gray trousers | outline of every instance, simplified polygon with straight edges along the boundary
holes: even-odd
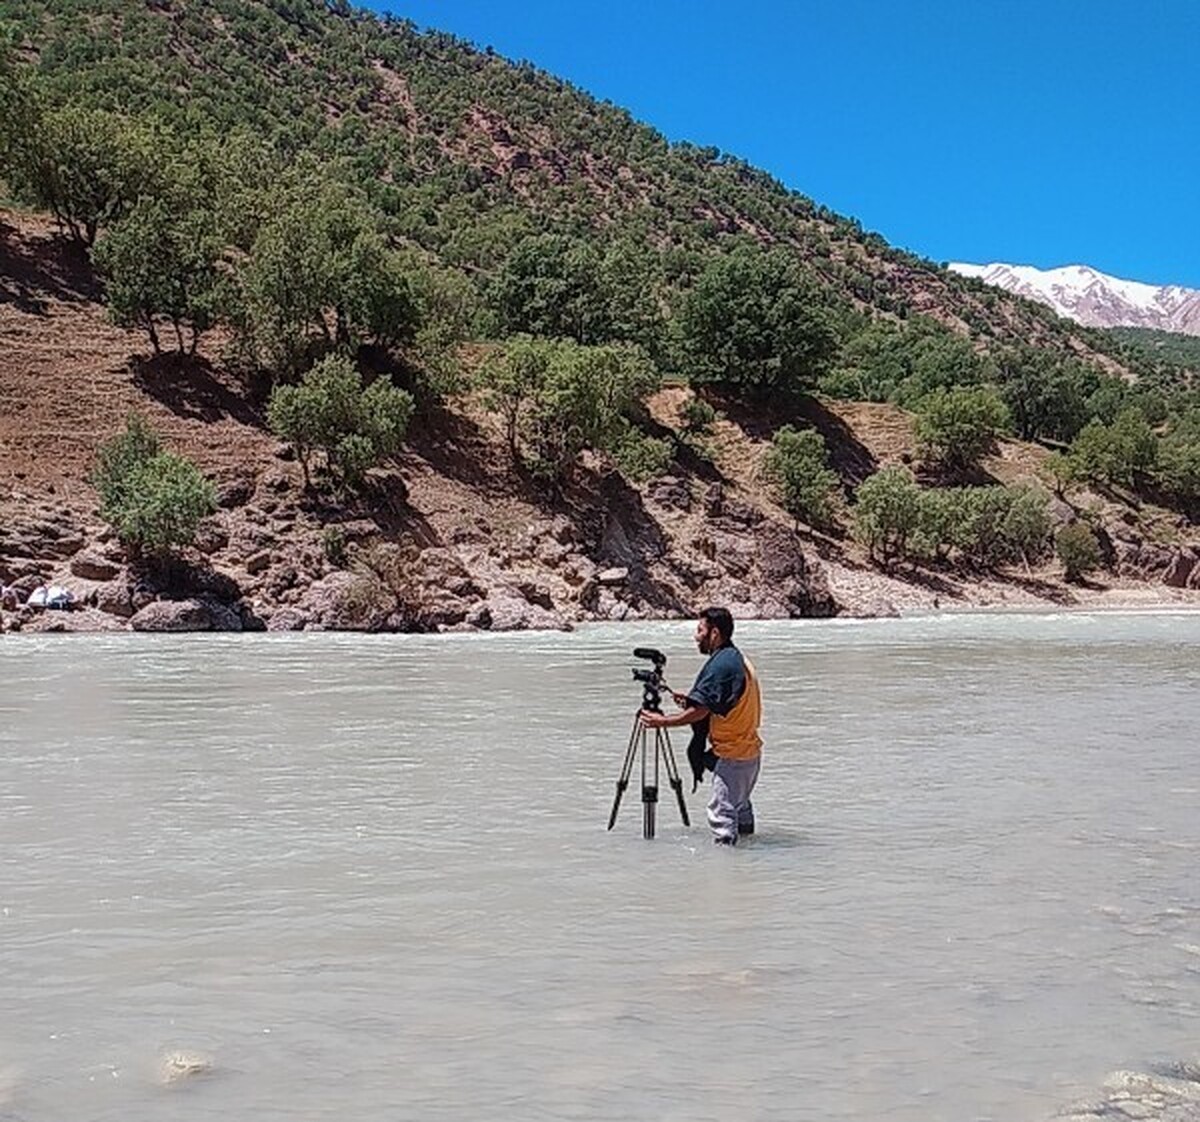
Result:
[[[752,833],[754,829],[754,815],[751,796],[759,774],[761,758],[741,761],[718,758],[713,776],[712,795],[707,806],[707,817],[716,841],[735,844],[739,833]]]

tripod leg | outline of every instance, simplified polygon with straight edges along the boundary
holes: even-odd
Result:
[[[615,823],[622,797],[628,785],[633,763],[634,755],[638,739],[638,734],[641,729],[640,716],[635,716],[632,731],[620,774],[616,782],[616,791],[608,822],[607,829],[611,830]]]
[[[658,740],[662,730],[655,730],[655,738],[654,753],[652,762],[653,770],[652,782],[648,781],[647,770],[647,730],[643,728],[641,742],[642,791],[643,815],[643,836],[647,839],[655,838],[656,820],[656,810],[658,799],[658,777],[659,763]]]
[[[657,730],[662,740],[662,747],[669,784],[675,793],[683,825],[690,828],[690,821],[684,796],[682,781],[679,773],[668,733],[664,730]]]

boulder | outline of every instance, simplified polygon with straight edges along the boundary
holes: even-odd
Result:
[[[531,603],[510,591],[503,590],[492,593],[482,605],[475,609],[476,618],[483,619],[485,611],[489,623],[487,629],[497,631],[554,630],[570,630],[570,625],[562,615]]]
[[[596,579],[601,585],[608,586],[614,586],[624,584],[628,579],[629,575],[629,571],[626,566],[606,568],[598,573]]]
[[[1171,587],[1180,589],[1188,587],[1193,572],[1200,563],[1200,552],[1191,547],[1183,547],[1176,552],[1167,565],[1162,578],[1164,584]]]
[[[15,588],[24,600],[36,589],[46,583],[44,578],[40,571],[35,571],[19,577],[11,582],[11,587]]]
[[[307,613],[296,607],[282,607],[270,614],[266,621],[266,630],[271,632],[286,631],[303,631],[311,618]]]
[[[228,547],[230,540],[230,535],[223,521],[216,517],[211,517],[202,521],[198,526],[193,544],[200,553],[208,555],[218,552]]]
[[[529,603],[552,611],[554,606],[550,591],[545,585],[527,579],[517,584],[516,589],[525,600]]]
[[[398,606],[396,596],[372,575],[348,572],[339,570],[332,573],[313,584],[305,592],[296,607],[310,618],[307,626],[314,629],[374,632],[385,629],[389,618]]]
[[[765,516],[760,510],[728,492],[721,482],[712,482],[707,489],[703,501],[703,507],[706,517],[711,521],[723,522],[732,529],[736,529],[756,525],[762,522]]]
[[[85,608],[68,612],[55,611],[38,613],[22,625],[22,631],[30,633],[71,633],[88,634],[124,631],[126,626],[108,614],[93,608]]]
[[[260,550],[247,558],[245,562],[246,571],[252,575],[265,571],[272,564],[272,554],[267,550]]]
[[[113,580],[121,571],[121,566],[108,559],[97,550],[84,549],[71,558],[69,565],[70,572],[75,576],[89,581],[105,582]]]
[[[294,565],[284,563],[269,572],[264,582],[264,586],[271,595],[277,598],[283,593],[295,587],[299,579],[299,575]]]
[[[208,611],[211,622],[211,630],[226,632],[243,632],[242,614],[237,607],[208,594],[203,594],[198,599]]]
[[[836,604],[830,592],[824,570],[818,561],[806,558],[799,538],[795,533],[777,524],[770,524],[763,527],[755,537],[756,559],[755,589],[753,599],[759,603],[762,615],[770,617],[827,617],[836,614]]]
[[[690,511],[692,503],[691,489],[688,483],[673,476],[663,476],[647,484],[647,494],[651,501],[664,508],[685,512]]]
[[[188,632],[213,630],[213,619],[208,607],[204,602],[196,599],[154,601],[137,612],[129,622],[133,630],[151,632]]]
[[[255,490],[255,480],[252,472],[245,468],[230,468],[216,472],[212,478],[216,491],[217,505],[223,509],[231,509],[243,506],[251,500]]]

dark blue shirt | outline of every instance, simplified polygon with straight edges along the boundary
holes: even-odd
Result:
[[[687,697],[690,702],[722,717],[726,716],[739,701],[746,687],[746,675],[744,659],[740,651],[731,644],[726,644],[713,653],[701,669]]]

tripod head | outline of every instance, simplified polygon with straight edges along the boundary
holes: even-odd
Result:
[[[661,712],[661,691],[665,686],[663,674],[667,659],[663,653],[654,648],[635,648],[633,652],[634,657],[650,661],[653,665],[653,669],[633,668],[631,672],[633,679],[643,684],[643,701],[642,708],[651,712]]]

